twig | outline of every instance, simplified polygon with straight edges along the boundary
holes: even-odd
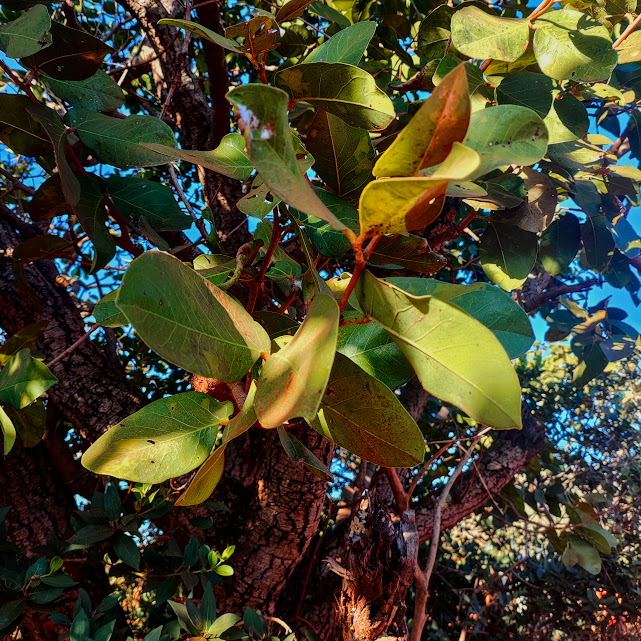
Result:
[[[613,48],[615,49],[623,43],[627,38],[637,27],[641,22],[641,14],[639,14],[629,25],[614,43]]]
[[[249,313],[253,312],[259,291],[264,281],[265,275],[270,264],[275,250],[278,244],[280,236],[280,219],[277,207],[274,211],[274,218],[271,238],[270,243],[266,251],[260,271],[256,280],[252,285],[250,297],[247,309]]]
[[[444,445],[427,461],[423,465],[410,484],[407,493],[410,499],[418,484],[428,470],[437,459],[441,457],[443,453],[453,445],[455,441],[451,441]]]
[[[12,69],[7,66],[1,59],[0,62],[0,68],[7,74],[14,84],[26,94],[33,103],[39,103],[38,99],[36,98],[28,84],[26,84],[18,78],[18,76],[14,73]]]
[[[173,184],[178,194],[180,199],[184,204],[189,213],[192,218],[206,245],[209,246],[208,235],[202,218],[198,218],[192,206],[183,190],[173,165],[170,162],[167,166],[167,168]]]
[[[340,302],[339,308],[342,313],[350,297],[370,255],[382,236],[378,236],[374,236],[365,250],[363,250],[362,245],[363,240],[359,237],[352,241],[352,246],[355,253],[356,260],[353,274],[352,275]]]
[[[49,369],[50,369],[61,360],[70,354],[80,345],[89,338],[92,333],[101,327],[101,326],[98,322],[92,326],[88,332],[87,332],[70,346],[57,356],[53,360],[46,364]]]
[[[409,509],[409,497],[407,493],[404,489],[395,468],[384,467],[395,501],[398,512],[402,514]]]
[[[32,188],[27,186],[9,172],[4,169],[0,167],[0,174],[10,181],[14,187],[22,191],[28,195],[32,196],[36,191]]]

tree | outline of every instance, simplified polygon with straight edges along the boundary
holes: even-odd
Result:
[[[464,621],[439,608],[436,591],[465,590],[457,564],[484,570],[538,563],[531,577],[581,605],[583,589],[602,590],[601,563],[627,588],[640,585],[626,563],[639,563],[634,526],[611,522],[637,504],[621,479],[638,479],[638,465],[613,459],[614,447],[638,448],[638,332],[609,298],[593,302],[600,286],[627,291],[629,309],[638,305],[641,241],[631,221],[640,196],[637,2],[520,3],[338,2],[235,3],[128,0],[56,4],[12,0],[0,12],[1,123],[0,270],[0,422],[3,438],[0,629],[20,639],[158,639],[193,638],[261,638],[278,633],[326,639],[442,638],[448,626],[463,638],[494,629],[491,610]],[[524,597],[526,613],[506,614],[512,638],[568,625],[560,603]],[[466,547],[464,562],[457,561],[456,541],[472,535],[521,542],[521,527],[536,537],[538,554],[521,559]],[[609,611],[621,626],[637,602],[625,595]],[[510,581],[472,593],[520,598]],[[534,348],[533,318],[547,324],[546,343]],[[581,611],[596,614],[604,604],[596,597]],[[626,536],[625,554],[613,556],[620,538]],[[585,471],[594,460],[600,461],[597,476]]]

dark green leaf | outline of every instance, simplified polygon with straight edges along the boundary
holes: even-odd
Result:
[[[94,307],[93,314],[96,321],[104,327],[120,327],[128,324],[128,320],[117,307],[115,303],[118,294],[118,290],[114,290],[103,297]]]
[[[358,65],[374,34],[376,27],[376,23],[372,21],[363,21],[350,26],[343,30],[337,33],[311,52],[305,59],[304,63],[317,62],[340,63],[352,65]]]
[[[600,273],[606,270],[612,258],[615,249],[615,245],[613,237],[606,224],[606,220],[604,216],[597,215],[597,216],[588,217],[586,221],[581,224],[581,236],[588,265],[595,271]]]
[[[41,79],[50,91],[54,93],[57,97],[75,107],[80,107],[96,111],[112,111],[121,107],[125,99],[125,94],[110,76],[102,70],[98,70],[95,74],[83,80],[65,80],[53,78],[41,73]]]
[[[50,138],[46,131],[40,123],[30,115],[28,108],[33,104],[27,96],[5,93],[0,93],[0,140],[16,154],[31,157],[37,157],[52,154],[53,150]]]
[[[4,344],[0,345],[0,366],[6,364],[10,357],[22,349],[35,349],[36,344],[49,324],[49,320],[43,319],[27,326],[9,338]]]
[[[281,425],[277,428],[280,441],[288,457],[295,462],[301,463],[313,474],[322,480],[331,482],[335,479],[328,468],[305,446],[301,443]]]
[[[140,568],[141,554],[138,546],[134,539],[121,532],[114,537],[113,542],[114,551],[122,562],[137,570]]]
[[[94,524],[92,525],[87,525],[78,530],[72,539],[68,548],[68,551],[87,548],[95,544],[103,541],[111,537],[114,533],[114,531],[110,525]]]
[[[578,219],[572,214],[566,213],[555,220],[542,234],[540,244],[540,256],[541,264],[548,273],[554,276],[563,273],[574,259],[579,250],[581,242],[581,228]]]

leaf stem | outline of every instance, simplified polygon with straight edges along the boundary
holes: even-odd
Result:
[[[32,102],[38,104],[39,102],[33,93],[29,85],[20,80],[13,70],[6,65],[7,64],[0,59],[0,68],[7,74],[14,84],[26,94]]]
[[[641,22],[641,14],[639,14],[629,25],[614,43],[613,48],[615,49],[623,43],[627,38],[637,27]]]
[[[89,338],[90,335],[99,328],[102,326],[98,323],[95,323],[91,328],[70,346],[48,363],[45,365],[50,369],[61,360],[73,352],[80,345]]]
[[[543,0],[533,11],[530,15],[529,18],[530,23],[532,23],[539,17],[549,10],[555,4],[556,0]]]
[[[247,309],[250,314],[254,311],[258,293],[264,281],[266,273],[280,238],[280,219],[277,207],[274,211],[274,219],[270,243],[266,251],[260,271],[256,280],[253,284]]]
[[[353,241],[345,230],[342,231],[350,238],[355,255],[356,260],[354,270],[346,289],[340,302],[339,308],[342,313],[356,284],[364,268],[366,263],[374,248],[382,236],[374,236],[364,251],[362,245],[364,240],[361,236],[356,237],[354,233],[348,230],[354,239]]]

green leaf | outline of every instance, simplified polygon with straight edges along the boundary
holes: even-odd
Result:
[[[304,63],[318,62],[339,63],[357,66],[374,34],[376,27],[376,23],[372,21],[359,22],[340,31],[330,38],[325,40],[322,45],[313,50],[305,59]]]
[[[458,142],[454,142],[451,150],[443,162],[432,167],[425,168],[419,172],[420,175],[434,179],[450,180],[455,181],[463,181],[474,175],[481,165],[481,158],[477,152],[470,148]]]
[[[124,276],[116,301],[117,306],[125,315],[145,343],[163,358],[193,373],[227,382],[237,381],[250,369],[259,356],[269,354],[270,342],[267,333],[251,317],[239,303],[175,258],[153,250],[133,260]]]
[[[368,133],[362,129],[351,127],[338,117],[319,108],[309,127],[306,137],[306,146],[315,159],[314,170],[338,195],[344,195],[360,190],[371,179],[375,153]]]
[[[551,223],[541,236],[540,245],[540,261],[545,270],[553,276],[563,273],[574,259],[579,251],[581,243],[581,227],[578,219],[572,213],[566,213]]]
[[[333,297],[327,294],[318,293],[314,298],[305,319],[293,337],[280,337],[275,340],[281,349],[269,357],[264,364],[257,386],[255,401],[256,413],[259,421],[264,428],[274,428],[293,418],[302,417],[310,420],[315,418],[328,381],[334,359],[337,340],[339,313],[338,305]]]
[[[122,505],[117,487],[113,483],[109,483],[105,491],[104,498],[104,507],[106,515],[109,521],[113,522],[118,520],[122,513]]]
[[[628,258],[633,258],[641,253],[641,239],[635,230],[630,224],[625,217],[621,216],[612,221],[606,218],[606,224],[612,235],[618,249]]]
[[[430,250],[427,240],[419,236],[410,234],[404,235],[382,236],[367,260],[374,265],[395,265],[418,272],[430,274],[436,272],[446,264],[446,260],[440,255]]]
[[[71,577],[61,573],[56,574],[51,574],[47,576],[42,576],[41,581],[45,584],[54,587],[71,587],[77,584]]]
[[[16,154],[31,157],[37,157],[51,154],[53,150],[50,138],[41,124],[29,114],[28,108],[33,104],[26,95],[0,93],[0,140]]]
[[[19,58],[37,53],[51,44],[53,39],[49,32],[51,22],[48,10],[44,5],[36,5],[28,10],[11,22],[4,24],[0,27],[0,49],[8,58]]]
[[[101,66],[105,56],[113,52],[112,48],[97,38],[84,31],[74,29],[57,22],[51,22],[50,31],[53,41],[51,45],[32,55],[21,58],[21,64],[32,69],[37,69],[42,73],[57,79],[76,80],[83,80],[93,75]]]
[[[390,389],[397,389],[411,379],[414,374],[413,368],[399,348],[390,338],[383,328],[379,327],[376,323],[371,322],[367,324],[356,324],[340,327],[338,333],[337,352],[347,357],[359,366],[362,370],[386,384]]]
[[[601,561],[599,553],[591,544],[575,536],[569,536],[570,545],[578,560],[578,564],[591,574],[597,575],[601,570]]]
[[[368,73],[358,67],[342,63],[310,62],[279,70],[274,78],[275,86],[286,90],[293,101],[303,100],[317,108],[323,109],[341,118],[349,125],[359,128],[376,131],[385,129],[395,118],[394,106],[389,97],[377,86],[374,78]]]
[[[584,140],[574,140],[566,142],[550,145],[548,149],[548,156],[551,161],[567,169],[574,170],[594,171],[603,168],[604,151],[599,147]]]
[[[94,307],[93,314],[96,322],[105,327],[121,327],[129,324],[128,320],[117,307],[115,302],[119,291],[116,289],[105,295]]]
[[[109,524],[92,524],[85,526],[78,530],[72,539],[67,549],[69,551],[87,548],[95,544],[103,541],[113,536],[114,530]]]
[[[589,127],[589,120],[587,110],[581,101],[572,94],[566,93],[558,96],[554,99],[550,111],[544,119],[545,124],[548,130],[550,146],[556,144],[564,142],[568,142],[582,138],[587,134]]]
[[[98,70],[95,74],[83,80],[63,80],[50,77],[45,74],[41,74],[41,79],[47,88],[58,97],[74,107],[80,107],[96,111],[112,111],[118,109],[124,104],[125,98],[124,92],[106,72]]]
[[[393,392],[383,383],[371,376],[342,354],[337,354],[326,391],[317,418],[310,423],[314,429],[340,446],[372,463],[389,467],[410,467],[422,462],[425,449],[423,436],[419,428]]]
[[[16,410],[9,406],[5,406],[5,410],[13,424],[17,433],[21,440],[24,447],[29,448],[34,447],[42,441],[45,432],[47,415],[43,399],[39,398],[32,404],[20,410]]]
[[[237,180],[247,180],[255,170],[245,149],[245,139],[241,133],[232,133],[225,135],[216,149],[208,151],[200,151],[181,149],[150,143],[143,144],[145,147],[155,152],[166,156],[166,162],[181,160],[207,168]]]
[[[351,23],[343,14],[323,2],[316,0],[309,7],[309,11],[321,17],[330,22],[335,22],[340,28],[349,28]],[[356,23],[359,24],[366,24],[364,23]]]
[[[462,54],[475,59],[488,59],[514,62],[524,53],[528,46],[529,40],[529,21],[525,19],[519,19],[500,17],[487,12],[475,6],[465,6],[453,14],[451,24],[452,43]]]
[[[26,601],[22,599],[10,601],[0,606],[0,630],[3,630],[9,626],[15,619],[21,615],[24,610],[26,605]]]
[[[315,194],[308,180],[300,172],[289,128],[287,110],[288,99],[286,93],[278,89],[264,85],[251,84],[237,87],[228,93],[227,97],[234,105],[235,112],[239,125],[247,143],[249,155],[254,165],[266,184],[273,193],[293,207],[309,215],[318,217],[330,223],[334,229],[340,230],[346,228],[323,204]]]
[[[93,274],[107,265],[115,255],[117,249],[106,225],[107,217],[103,195],[98,181],[92,174],[77,176],[81,189],[80,199],[73,210],[76,217],[93,244],[94,254],[89,274]]]
[[[396,177],[376,180],[368,183],[361,195],[359,206],[360,231],[368,236],[384,234],[402,234],[420,229],[433,222],[440,215],[444,202],[448,181],[421,177]]]
[[[141,554],[140,550],[135,540],[123,532],[119,532],[114,538],[112,543],[116,554],[122,562],[137,570],[140,568]]]
[[[466,64],[461,64],[448,74],[402,130],[391,145],[378,159],[374,168],[374,176],[415,176],[422,169],[442,163],[451,151],[453,143],[462,141],[468,129],[471,109],[466,70]]]
[[[186,30],[226,49],[244,55],[242,50],[238,46],[236,42],[224,37],[217,33],[205,27],[194,22],[178,19],[171,19],[165,18],[158,21],[158,24],[165,24],[177,27]]]
[[[641,32],[635,31],[628,36],[617,48],[616,50],[618,54],[618,64],[622,65],[641,61]]]
[[[481,264],[485,273],[491,281],[507,291],[512,291],[524,283],[535,264],[537,256],[538,239],[537,235],[514,226],[497,223],[490,223],[484,231],[479,247],[479,253]]]
[[[430,296],[414,297],[393,286],[378,279],[366,271],[356,284],[355,292],[363,312],[386,330],[411,363],[424,388],[433,395],[457,406],[478,422],[499,429],[521,428],[520,384],[506,352],[492,332],[452,303]]]
[[[519,357],[530,349],[534,341],[534,334],[527,314],[512,298],[501,290],[486,283],[475,283],[471,285],[458,285],[432,279],[401,277],[393,277],[385,280],[393,285],[414,296],[423,296],[430,295],[456,305],[485,326],[495,335],[511,359]]]
[[[11,420],[2,407],[0,405],[0,431],[2,432],[4,445],[4,454],[5,456],[10,452],[14,445],[16,440],[16,430]]]
[[[579,362],[575,368],[573,374],[572,382],[578,388],[582,388],[602,373],[609,363],[609,360],[600,347],[601,341],[597,340],[593,340],[583,346],[579,344],[572,347],[577,351]]]
[[[220,426],[233,411],[233,405],[229,402],[220,403],[206,394],[198,392],[186,392],[154,401],[107,431],[82,456],[82,466],[98,474],[106,474],[129,481],[145,483],[158,483],[188,473],[207,458],[215,442]]]
[[[136,222],[143,216],[152,228],[156,231],[174,231],[188,229],[192,221],[191,217],[183,212],[169,188],[163,184],[141,178],[113,176],[104,180],[103,184],[109,196],[120,213]]]
[[[612,41],[607,28],[594,19],[584,13],[571,8],[566,7],[560,10],[549,11],[537,19],[533,45],[537,62],[542,72],[555,79],[588,82],[607,80],[617,63],[617,52],[612,49]]]
[[[216,620],[207,631],[211,638],[216,639],[239,622],[241,618],[234,614],[227,613],[220,616]],[[219,566],[220,574],[223,576],[229,576],[233,575],[233,569],[229,566]],[[225,568],[224,572],[221,568]]]
[[[49,320],[43,319],[36,322],[22,329],[7,340],[4,344],[0,345],[0,366],[4,365],[8,362],[9,358],[24,348],[35,349],[36,345],[42,334],[49,324]]]
[[[554,98],[554,83],[552,79],[542,74],[529,72],[518,72],[505,75],[496,88],[496,101],[498,105],[511,104],[529,108],[542,118],[546,117],[550,111]]]
[[[175,147],[176,143],[173,132],[170,127],[158,118],[145,115],[134,115],[123,118],[115,118],[80,107],[76,107],[67,112],[65,119],[67,125],[75,128],[82,142],[94,153],[100,161],[123,169],[152,166],[168,163],[166,156],[146,148],[143,143],[153,142]]]
[[[581,236],[588,265],[596,272],[600,273],[606,270],[614,253],[615,245],[614,240],[610,231],[607,226],[605,217],[598,215],[596,216],[588,217],[585,222],[581,224]]]
[[[351,247],[350,241],[342,232],[334,230],[329,223],[314,216],[309,216],[292,208],[291,212],[304,227],[310,239],[318,251],[325,256],[338,258],[347,252]],[[327,208],[347,227],[357,234],[359,229],[358,212],[348,203],[338,196],[320,188],[314,187],[315,193]]]
[[[315,476],[324,481],[333,481],[334,477],[326,466],[305,446],[299,441],[281,425],[277,429],[280,440],[284,450],[288,457],[295,462],[301,463]]]
[[[490,107],[473,113],[470,119],[470,125],[464,144],[477,152],[481,158],[481,166],[473,176],[479,177],[500,167],[513,164],[527,166],[537,163],[546,154],[548,142],[548,134],[543,120],[531,109],[515,105],[501,105],[503,106]]]
[[[0,403],[6,403],[17,409],[27,406],[44,393],[58,380],[43,363],[30,356],[30,349],[22,349],[10,359],[6,365],[0,370]]]
[[[60,117],[56,112],[41,104],[30,104],[27,109],[30,115],[40,123],[47,133],[52,143],[58,169],[60,175],[62,191],[68,204],[73,207],[77,204],[80,198],[80,184],[68,163],[66,155],[67,141],[67,137],[66,130]]]

